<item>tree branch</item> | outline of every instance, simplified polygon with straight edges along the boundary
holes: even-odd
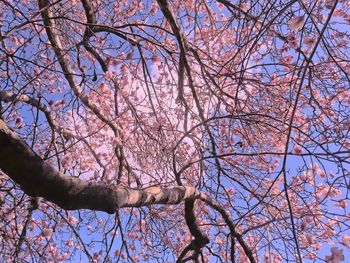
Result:
[[[86,96],[74,77],[74,72],[70,64],[70,60],[67,54],[64,50],[59,36],[56,31],[55,26],[55,21],[51,19],[52,15],[50,9],[45,9],[49,4],[47,0],[38,0],[39,7],[43,10],[41,13],[44,20],[44,24],[47,35],[56,56],[61,67],[65,77],[70,87],[74,93],[86,107],[92,111],[98,118],[109,126],[113,131],[117,138],[119,135],[120,128],[115,123],[104,116],[98,107],[89,100],[88,96]]]
[[[0,120],[0,169],[13,180],[20,185],[21,189],[27,194],[34,197],[42,197],[67,210],[87,209],[112,213],[123,207],[137,207],[155,204],[177,204],[183,201],[197,198],[201,195],[199,191],[192,187],[188,186],[180,186],[167,189],[154,186],[142,189],[134,189],[122,186],[107,185],[103,183],[91,182],[84,181],[78,178],[65,175],[46,163],[12,130],[7,125],[4,121]]]
[[[199,196],[201,201],[202,201],[211,207],[215,210],[220,213],[225,222],[228,226],[230,230],[232,236],[233,237],[237,239],[237,240],[243,249],[243,250],[251,263],[255,263],[256,261],[255,259],[252,251],[244,240],[241,234],[238,233],[235,226],[230,218],[230,216],[225,209],[220,206],[219,204],[214,201],[209,199],[208,197],[203,194]],[[234,246],[233,242],[230,246]],[[232,262],[234,262],[233,258],[232,257]],[[231,257],[235,256],[231,254]],[[231,238],[232,242],[234,240]]]
[[[176,100],[179,103],[183,103],[186,105],[184,98],[184,78],[185,68],[186,58],[185,54],[186,52],[186,48],[185,46],[186,44],[181,32],[180,28],[177,23],[175,18],[169,8],[169,6],[167,0],[157,0],[159,6],[164,16],[170,25],[171,28],[178,42],[180,51],[179,63],[178,76],[178,96]]]

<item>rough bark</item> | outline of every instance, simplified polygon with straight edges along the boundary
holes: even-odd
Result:
[[[124,207],[137,207],[155,204],[177,204],[183,201],[199,197],[201,193],[194,188],[187,186],[180,186],[167,189],[155,186],[142,189],[134,189],[122,186],[112,186],[101,183],[84,181],[78,178],[66,175],[58,171],[44,161],[12,130],[8,126],[4,121],[0,120],[0,169],[15,182],[20,185],[21,189],[27,194],[34,197],[42,197],[67,210],[84,209],[88,209],[113,213],[119,208]]]

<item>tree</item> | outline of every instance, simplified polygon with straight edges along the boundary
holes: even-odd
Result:
[[[0,100],[0,239],[2,262],[139,262],[216,262],[301,262],[306,260],[340,262],[350,247],[349,225],[350,215],[348,205],[350,136],[349,43],[350,4],[345,0],[313,1],[231,1],[227,0],[195,1],[146,0],[142,1],[96,1],[2,0],[0,4],[1,29],[0,34],[1,77]]]

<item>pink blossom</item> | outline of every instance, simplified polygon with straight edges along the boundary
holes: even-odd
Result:
[[[313,46],[316,42],[316,38],[314,37],[305,37],[304,40],[305,46],[306,44],[309,48],[313,47]]]
[[[325,7],[328,9],[334,8],[333,7],[333,6],[335,2],[334,0],[325,0],[324,3],[325,3]]]
[[[326,257],[325,259],[327,263],[339,263],[344,261],[344,259],[343,250],[341,249],[335,248],[337,247],[332,247],[331,250],[331,255]]]
[[[46,237],[50,237],[52,233],[52,229],[48,228],[44,228],[42,231],[42,236]]]
[[[239,4],[240,9],[246,12],[248,11],[250,7],[249,3],[244,2]]]
[[[296,31],[302,28],[304,24],[304,20],[305,16],[303,15],[301,16],[296,16],[291,19],[289,23],[289,27],[293,30]]]
[[[157,65],[160,63],[160,59],[157,55],[153,55],[152,58],[151,57],[153,63]]]
[[[163,237],[163,242],[166,244],[171,244],[172,241],[170,237],[165,237],[164,239]]]
[[[349,246],[350,244],[350,236],[348,235],[344,235],[342,239],[342,243],[346,246]]]
[[[316,253],[312,252],[311,252],[305,256],[305,258],[313,260],[316,259]]]
[[[224,5],[222,3],[216,2],[217,7],[219,10],[223,9]]]
[[[322,169],[318,168],[316,172],[320,177],[324,178],[326,176],[326,172]]]
[[[67,240],[66,244],[68,247],[72,247],[74,245],[74,241],[72,239],[68,239],[70,240]]]
[[[134,232],[130,232],[128,235],[129,238],[133,239],[137,238],[137,234]]]
[[[106,81],[107,80],[112,80],[114,77],[114,73],[110,71],[107,71],[105,74]]]
[[[78,221],[75,217],[71,216],[68,217],[68,221],[70,224],[74,224],[74,225],[78,223]]]
[[[294,147],[294,152],[297,154],[301,154],[303,151],[301,147],[302,146],[296,145]]]
[[[62,167],[65,169],[70,169],[72,166],[72,159],[70,155],[65,155],[61,161]]]
[[[339,201],[339,207],[343,208],[344,210],[347,206],[347,200],[344,199],[344,200]]]
[[[25,126],[23,122],[23,118],[21,117],[17,117],[15,120],[15,127],[18,129],[20,129],[24,127]]]
[[[312,171],[315,172],[317,171],[318,167],[317,163],[312,163],[311,166]]]

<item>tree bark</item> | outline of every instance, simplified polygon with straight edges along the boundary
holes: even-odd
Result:
[[[107,185],[103,183],[84,181],[78,178],[66,175],[58,171],[43,160],[12,130],[8,126],[5,122],[0,119],[0,169],[15,182],[20,185],[21,189],[27,194],[33,197],[42,197],[51,202],[67,210],[88,209],[113,213],[118,209],[124,207],[136,207],[145,206],[153,204],[177,204],[183,201],[195,199],[201,195],[199,191],[192,187],[188,186],[180,186],[167,189],[156,186],[140,189],[135,189],[123,186],[111,185]]]

